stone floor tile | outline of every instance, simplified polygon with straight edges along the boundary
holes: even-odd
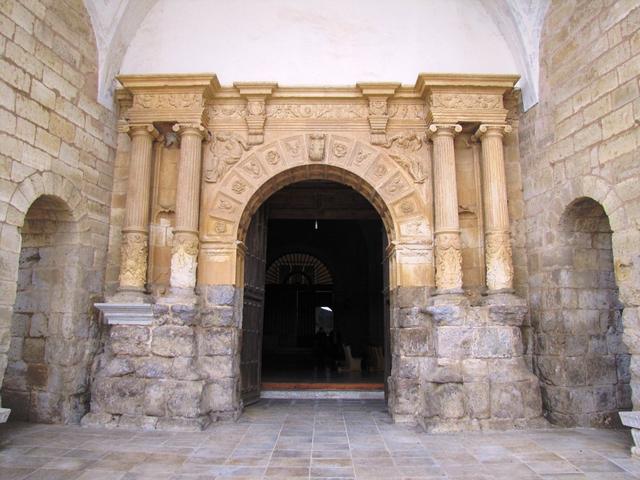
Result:
[[[25,477],[24,476],[24,480],[77,480],[78,477],[84,473],[79,471],[69,470],[47,469],[40,468],[32,473]]]

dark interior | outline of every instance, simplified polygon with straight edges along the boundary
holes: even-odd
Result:
[[[384,368],[379,356],[384,350],[383,250],[386,244],[383,225],[378,214],[366,199],[349,187],[331,182],[309,181],[291,185],[274,194],[266,203],[268,219],[265,300],[262,352],[262,382],[335,382],[340,383],[383,382]],[[349,363],[345,356],[345,346],[349,346],[354,362]]]

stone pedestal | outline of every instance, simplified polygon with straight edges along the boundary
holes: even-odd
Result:
[[[524,360],[520,328],[527,310],[525,301],[511,294],[498,294],[483,298],[479,304],[472,304],[462,295],[438,295],[429,299],[426,307],[413,312],[409,335],[406,321],[401,321],[400,334],[404,349],[395,357],[391,382],[394,401],[391,408],[395,421],[417,421],[430,432],[541,427],[548,425],[542,416],[541,397],[537,379],[528,369]],[[409,341],[407,335],[411,336],[416,341]]]

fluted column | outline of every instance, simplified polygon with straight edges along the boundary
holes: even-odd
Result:
[[[511,131],[511,127],[507,125],[481,125],[475,135],[482,143],[482,169],[484,212],[485,241],[486,282],[489,293],[507,291],[513,288],[513,274],[512,253],[510,239],[506,179],[504,162],[503,135]]]
[[[124,221],[122,230],[121,263],[119,282],[119,291],[124,292],[128,291],[139,292],[144,292],[147,274],[148,237],[153,141],[159,134],[152,125],[136,125],[129,128],[129,133],[131,137],[131,147]]]
[[[454,136],[462,131],[461,126],[456,124],[432,124],[429,128],[429,134],[433,143],[433,166],[434,188],[435,226],[436,286],[439,293],[456,293],[462,290],[462,262],[458,207],[454,142]]]
[[[173,128],[180,136],[180,156],[178,170],[176,200],[175,225],[172,251],[170,284],[172,288],[187,289],[193,289],[196,284],[196,271],[199,242],[198,237],[198,228],[200,193],[202,139],[205,129],[200,125],[183,125],[177,124]]]

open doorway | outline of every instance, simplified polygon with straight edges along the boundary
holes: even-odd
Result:
[[[241,371],[244,404],[259,397],[260,386],[266,390],[383,390],[390,366],[388,345],[388,305],[384,274],[385,250],[387,242],[383,224],[377,212],[366,199],[350,187],[327,181],[305,181],[290,185],[274,193],[253,216],[246,240]]]

